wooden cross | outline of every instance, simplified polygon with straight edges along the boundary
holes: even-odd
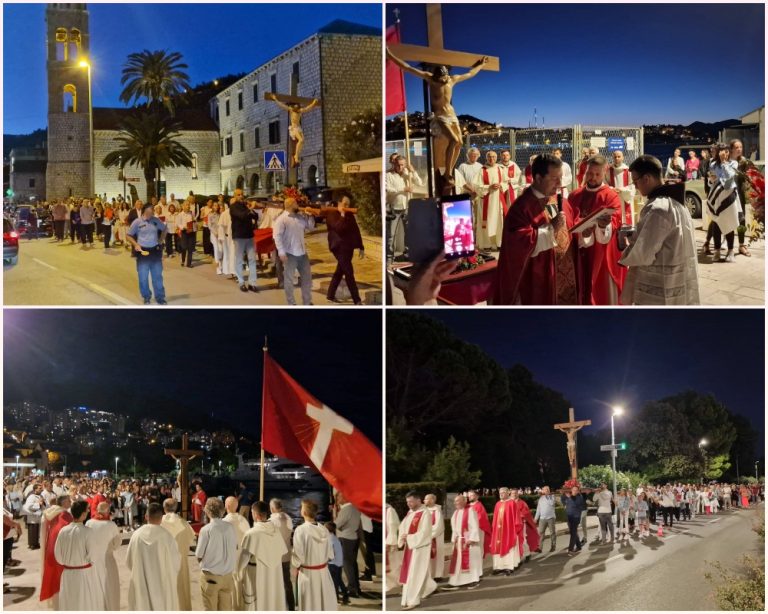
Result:
[[[189,503],[189,493],[188,464],[190,460],[203,455],[203,452],[199,450],[190,450],[188,446],[189,442],[187,433],[184,433],[182,439],[182,449],[164,449],[164,454],[169,456],[180,463],[179,483],[181,494],[181,517],[188,521]]]
[[[309,98],[286,94],[282,94],[270,92],[264,93],[264,100],[268,102],[280,102],[286,105],[298,105],[303,108],[310,104],[316,99],[316,107],[321,107],[321,100],[318,98]],[[293,158],[294,148],[294,141],[289,135],[286,155],[287,175],[287,183],[298,187],[298,167],[293,165],[291,162]],[[290,126],[290,114],[289,116],[289,128]]]
[[[574,408],[569,408],[569,422],[555,424],[554,429],[559,430],[565,433],[567,437],[567,448],[571,472],[571,479],[576,480],[577,476],[576,438],[576,433],[583,427],[591,425],[591,420],[587,420],[575,421]]]
[[[444,45],[441,4],[426,4],[428,46],[423,46],[401,43],[387,45],[393,54],[404,61],[418,62],[424,65],[470,68],[474,66],[484,55],[444,49]],[[445,167],[445,151],[448,140],[441,135],[427,140],[428,188],[430,197],[434,196],[432,173],[434,169]],[[483,66],[483,70],[500,71],[499,57],[488,56],[489,61]],[[425,107],[424,112],[425,118],[430,113],[425,82]],[[444,193],[443,186],[438,186],[438,192]]]

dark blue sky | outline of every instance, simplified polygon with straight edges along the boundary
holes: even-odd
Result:
[[[610,426],[610,405],[621,404],[630,413],[646,403],[690,389],[703,393],[711,393],[732,411],[749,418],[757,431],[764,434],[764,311],[755,309],[573,310],[453,310],[441,309],[428,311],[431,317],[443,322],[461,339],[478,345],[505,368],[520,363],[531,371],[537,381],[560,392],[572,403],[577,419],[592,419],[592,430]]]
[[[331,21],[341,19],[375,27],[381,27],[381,4],[89,4],[94,106],[123,106],[119,101],[121,70],[127,56],[135,51],[163,49],[181,52],[189,67],[190,83],[194,85],[228,74],[250,71],[306,38]],[[3,4],[3,73],[4,107],[3,130],[5,134],[24,134],[47,125],[47,109],[45,4]]]
[[[707,122],[739,117],[764,104],[764,4],[698,4],[442,4],[444,44],[447,49],[500,56],[501,72],[482,72],[473,80],[456,86],[454,101],[458,114],[470,114],[490,122],[526,128],[537,107],[539,123],[544,115],[547,127],[576,124],[619,125]],[[387,4],[386,25],[394,23],[393,9],[400,9],[402,42],[425,45],[427,41],[424,5]],[[407,98],[410,111],[423,109],[420,79],[406,75]]]

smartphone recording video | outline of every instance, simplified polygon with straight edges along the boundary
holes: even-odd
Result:
[[[445,197],[441,199],[443,223],[443,235],[444,251],[448,259],[462,258],[474,254],[475,248],[472,218],[472,204],[468,195],[463,194],[458,196]]]

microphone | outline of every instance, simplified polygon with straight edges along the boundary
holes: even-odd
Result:
[[[557,192],[557,206],[558,214],[563,212],[562,211],[562,206],[563,198],[562,191]]]

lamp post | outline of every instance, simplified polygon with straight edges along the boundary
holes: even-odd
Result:
[[[759,461],[755,461],[755,473],[756,481],[759,485],[759,476],[758,469]]]
[[[708,445],[708,441],[705,439],[701,439],[698,445],[704,459],[704,475],[702,481],[703,485],[706,483],[707,471],[707,459],[706,446]]]
[[[619,406],[614,406],[611,416],[611,445],[615,447],[615,428],[614,421],[615,417],[623,415],[624,409]],[[613,499],[616,503],[617,494],[616,473],[616,462],[617,452],[615,448],[611,450],[612,466],[613,488]],[[616,522],[618,525],[618,507],[616,504]]]
[[[88,87],[89,117],[89,197],[93,197],[95,192],[94,162],[93,157],[93,115],[92,94],[91,63],[85,60],[80,60],[79,67],[87,69]]]
[[[16,464],[16,479],[20,478],[19,477],[19,460],[20,456],[18,455],[15,456]]]
[[[114,458],[115,464],[115,477],[117,477],[118,465],[119,456]]]

